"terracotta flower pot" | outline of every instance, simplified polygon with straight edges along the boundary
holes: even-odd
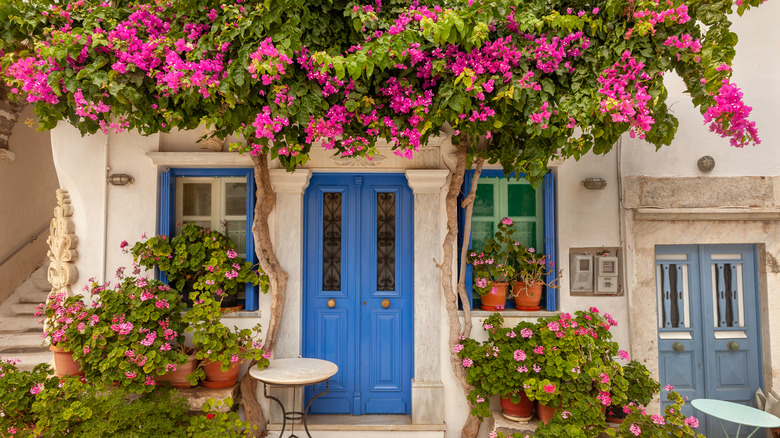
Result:
[[[515,282],[513,289],[513,294],[515,303],[515,307],[519,310],[531,311],[540,309],[539,303],[540,303],[542,296],[542,290],[543,282],[528,285],[522,282]]]
[[[541,403],[537,402],[537,415],[540,421],[546,424],[551,420],[557,411],[561,409],[561,406],[553,407],[548,406]]]
[[[194,352],[188,356],[188,359],[186,363],[177,366],[176,370],[168,372],[157,377],[157,382],[170,382],[171,385],[176,388],[188,388],[192,386],[186,378],[186,376],[194,372],[197,367],[198,363]]]
[[[520,402],[516,403],[512,402],[511,398],[505,398],[501,397],[500,400],[504,417],[510,420],[525,423],[532,417],[534,409],[534,404],[527,396],[524,392],[520,392],[521,398]]]
[[[230,387],[236,383],[240,369],[241,361],[233,363],[227,371],[222,371],[221,367],[221,363],[216,363],[204,360],[202,365],[207,378],[202,383],[205,387],[214,389]]]
[[[77,376],[83,376],[84,372],[79,365],[73,358],[72,352],[57,347],[51,344],[49,348],[53,353],[54,359],[55,374],[60,378],[68,375]]]
[[[495,294],[489,292],[486,294],[481,296],[481,303],[480,308],[483,310],[494,311],[503,310],[506,304],[506,300],[508,287],[508,283],[495,282],[491,284],[496,288]]]

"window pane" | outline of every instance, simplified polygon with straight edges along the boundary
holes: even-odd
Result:
[[[494,225],[492,221],[489,222],[485,221],[473,221],[472,226],[472,249],[481,250],[486,240],[494,236]]]
[[[210,183],[185,183],[183,186],[183,216],[207,216],[211,215],[211,208],[212,200]]]
[[[494,216],[494,184],[493,184],[480,178],[480,182],[477,188],[475,201],[474,203],[473,216],[486,216],[490,217]]]
[[[395,291],[395,193],[377,193],[377,246],[376,250],[377,256],[377,291]]]
[[[243,182],[239,183],[225,183],[225,215],[230,216],[238,215],[243,217],[246,213],[246,183]]]
[[[525,184],[509,184],[507,188],[508,194],[508,216],[512,217],[529,216],[531,217],[536,216],[536,204],[535,191],[532,186]]]
[[[516,231],[513,237],[515,240],[528,247],[536,247],[536,222],[521,222],[515,221],[514,224]],[[545,250],[542,248],[534,248],[541,253]]]
[[[235,244],[237,253],[242,257],[246,258],[246,221],[236,220],[227,220],[223,222],[226,226],[226,234]]]
[[[323,206],[323,238],[322,287],[323,291],[337,291],[341,290],[341,284],[340,280],[341,270],[341,217],[342,213],[341,202],[341,193],[324,193]]]

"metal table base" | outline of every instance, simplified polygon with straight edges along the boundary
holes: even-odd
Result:
[[[312,438],[312,437],[308,429],[308,425],[306,420],[308,412],[313,402],[318,398],[328,393],[329,389],[329,378],[326,382],[326,386],[325,391],[314,396],[308,403],[304,411],[287,411],[281,401],[276,397],[269,395],[267,391],[268,384],[263,383],[264,397],[274,401],[278,404],[282,412],[283,420],[282,428],[279,437],[282,438],[285,431],[288,420],[291,422],[290,429],[291,436],[290,434],[288,438],[301,438],[294,434],[295,425],[295,421],[302,421],[304,426],[305,431],[308,438]],[[295,407],[296,390],[307,385],[270,385],[274,387],[285,388],[293,388],[293,399],[292,406]]]

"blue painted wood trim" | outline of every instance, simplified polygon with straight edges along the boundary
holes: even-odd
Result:
[[[544,245],[546,255],[558,265],[556,255],[557,233],[555,227],[555,183],[553,174],[549,171],[543,178],[543,223],[545,240]],[[461,194],[458,198],[458,260],[460,260],[460,250],[465,240],[463,233],[463,226],[465,222],[465,210],[460,206],[465,194],[471,190],[474,169],[466,169],[463,186]],[[557,302],[556,289],[546,287],[545,295],[542,304],[546,310],[553,311],[557,310]],[[468,296],[473,309],[475,304],[471,286],[472,282],[472,265],[467,265],[465,282]],[[483,169],[479,177],[506,177],[502,169]],[[546,277],[549,284],[555,277],[553,273]],[[464,244],[471,246],[471,236],[468,236],[468,241]],[[515,177],[514,172],[509,178]]]
[[[253,168],[246,175],[246,188],[247,192],[246,199],[246,258],[254,265],[258,265],[258,259],[254,245],[253,231],[254,209],[256,201],[256,185]],[[259,306],[259,300],[258,296],[260,291],[258,286],[247,284],[245,291],[245,310],[258,310]]]
[[[545,243],[545,254],[555,263],[553,271],[547,277],[548,284],[555,280],[555,272],[558,268],[559,264],[556,256],[556,250],[557,234],[555,226],[555,183],[553,174],[549,171],[543,178],[544,211],[543,215]],[[546,291],[545,298],[545,306],[546,310],[551,311],[557,310],[557,302],[556,289],[549,287],[545,287]]]
[[[193,168],[175,168],[160,174],[160,205],[158,233],[171,237],[175,234],[175,207],[176,191],[175,177],[246,177],[247,186],[246,207],[246,246],[247,260],[254,264],[258,264],[258,259],[254,249],[254,242],[252,228],[256,195],[256,186],[253,168],[225,168],[215,169]],[[259,306],[258,299],[259,288],[247,283],[245,291],[245,300],[244,305],[246,310],[257,310]],[[167,273],[159,271],[156,275],[159,281],[168,282]]]
[[[175,195],[175,183],[173,183],[173,175],[171,171],[160,172],[159,187],[160,188],[158,225],[157,234],[160,235],[172,236],[174,227]],[[162,272],[155,268],[155,277],[159,280],[167,284],[168,280],[167,272]]]

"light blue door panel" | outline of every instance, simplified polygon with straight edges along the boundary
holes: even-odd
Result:
[[[330,393],[314,401],[311,413],[368,414],[409,414],[413,365],[412,295],[413,267],[413,212],[412,195],[403,174],[314,174],[304,198],[305,231],[304,242],[304,329],[303,348],[304,356],[329,359],[338,364],[340,370],[331,382]],[[325,389],[323,385],[306,390],[306,400]]]
[[[659,334],[659,361],[661,384],[672,384],[680,394],[689,399],[710,398],[752,405],[753,395],[761,385],[762,368],[761,363],[756,258],[755,245],[677,245],[656,247],[656,278],[658,294]],[[695,411],[687,404],[684,408],[684,415],[695,415],[701,420],[699,432],[710,438],[720,438],[724,433],[716,420]],[[726,430],[731,434],[736,431],[736,426],[727,425]]]

